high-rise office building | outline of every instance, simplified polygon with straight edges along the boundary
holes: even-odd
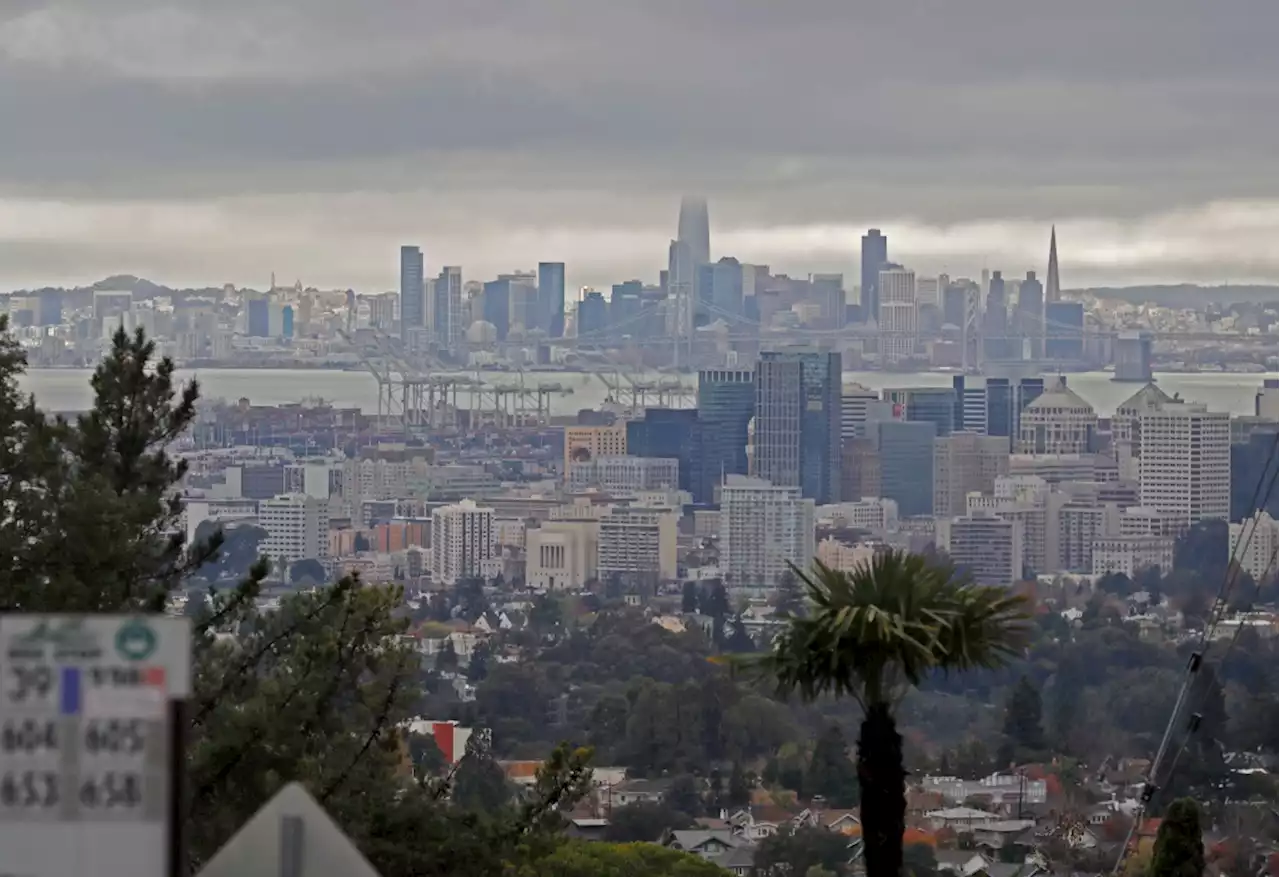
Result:
[[[495,327],[497,341],[505,341],[510,331],[512,303],[512,283],[510,279],[501,278],[483,283],[482,310],[483,319]]]
[[[1029,271],[1019,287],[1017,309],[1017,334],[1022,347],[1015,358],[1037,360],[1043,357],[1044,317],[1044,290],[1034,271]]]
[[[744,315],[743,267],[735,257],[725,257],[713,264],[698,265],[695,310],[699,317],[698,321],[710,323],[720,318],[731,324],[741,322]]]
[[[246,334],[251,337],[270,337],[270,301],[264,297],[248,300],[246,310]]]
[[[1001,271],[997,270],[989,278],[983,317],[983,358],[989,360],[1001,360],[1009,358],[1009,327],[1008,302],[1006,298],[1005,282]]]
[[[875,420],[892,418],[892,403],[884,403],[876,391],[855,383],[842,385],[841,394],[841,436],[843,441],[867,435],[867,424]]]
[[[626,422],[626,446],[628,454],[639,457],[666,458],[679,460],[679,489],[688,491],[696,502],[705,503],[710,501],[713,479],[709,478],[703,463],[703,432],[697,410],[685,409],[647,408],[642,419]]]
[[[749,426],[755,412],[755,374],[750,369],[711,369],[700,371],[698,378],[697,403],[698,417],[702,424],[704,450],[703,461],[710,478],[718,482],[722,476],[732,474],[747,475],[748,471],[746,452]]]
[[[1277,526],[1277,521],[1264,511],[1259,511],[1247,521],[1229,524],[1228,560],[1234,560],[1260,585],[1275,578],[1277,553],[1280,546],[1280,531]]]
[[[930,515],[933,504],[933,447],[936,436],[935,426],[931,423],[889,420],[877,422],[868,426],[868,435],[874,439],[880,466],[881,497],[896,500],[901,515],[908,516]]]
[[[694,267],[710,262],[709,235],[709,211],[705,199],[687,196],[682,198],[679,215],[677,240],[688,245]]]
[[[462,296],[463,288],[461,268],[457,266],[444,266],[433,284],[433,328],[437,344],[446,349],[454,349],[461,343],[466,329],[463,317]]]
[[[881,269],[877,278],[879,347],[881,362],[894,362],[914,355],[918,329],[916,299],[916,278],[914,272],[895,265],[889,265]]]
[[[935,387],[918,387],[914,388],[893,388],[883,390],[884,400],[894,405],[894,415],[896,419],[934,423],[936,430],[936,434],[941,437],[949,435],[958,428],[955,422],[957,397],[955,388]]]
[[[423,255],[419,247],[406,245],[400,248],[400,324],[402,341],[407,341],[413,330],[425,328],[426,324],[424,262]]]
[[[1082,360],[1084,355],[1084,308],[1080,301],[1046,301],[1045,310],[1045,355],[1048,359],[1073,362]]]
[[[810,283],[815,303],[820,307],[820,323],[824,328],[837,329],[842,328],[847,324],[846,316],[847,310],[843,275],[838,273],[811,274]]]
[[[561,262],[542,262],[538,264],[537,279],[537,288],[538,310],[541,322],[538,327],[545,330],[550,338],[563,338],[565,319],[565,264]]]
[[[774,588],[793,564],[803,570],[811,564],[815,553],[815,505],[812,499],[803,498],[798,487],[775,486],[763,479],[730,474],[726,479],[721,491],[719,548],[721,573],[728,587]]]
[[[861,238],[861,258],[860,269],[861,291],[861,303],[864,320],[878,319],[880,306],[879,283],[879,273],[888,262],[887,237],[881,234],[880,229],[871,229]]]
[[[938,517],[954,517],[967,513],[966,497],[969,492],[993,493],[997,477],[1009,474],[1010,452],[1008,444],[1000,437],[983,436],[967,432],[959,432],[948,436],[935,438],[933,449],[933,516]]]
[[[591,290],[586,292],[577,309],[576,338],[596,344],[602,343],[610,323],[609,304],[600,291]]]
[[[1227,413],[1209,411],[1205,405],[1172,401],[1140,414],[1141,454],[1138,464],[1141,505],[1163,512],[1177,513],[1185,524],[1192,525],[1205,520],[1228,519],[1230,511],[1230,419]]]
[[[755,473],[777,486],[799,486],[804,496],[822,504],[838,501],[840,489],[841,367],[841,355],[837,352],[807,351],[767,351],[761,354],[756,371],[756,405],[754,436]]]

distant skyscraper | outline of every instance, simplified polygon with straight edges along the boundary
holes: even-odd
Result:
[[[462,306],[462,281],[461,268],[457,266],[443,266],[434,284],[433,307],[433,322],[436,340],[441,347],[448,349],[455,347],[461,342],[464,332]]]
[[[698,315],[704,315],[708,324],[720,318],[731,324],[741,319],[743,312],[743,271],[740,261],[731,257],[724,257],[716,263],[697,266],[697,277],[695,311]]]
[[[918,313],[915,299],[916,289],[915,273],[896,265],[886,264],[881,270],[877,278],[877,294],[879,298],[879,309],[877,313],[878,328],[880,333],[879,346],[881,361],[887,363],[909,357],[914,353],[918,329],[917,318]]]
[[[804,496],[822,504],[838,501],[841,487],[841,355],[837,352],[805,351],[762,352],[757,366],[754,447],[754,473],[778,486],[799,486]]]
[[[995,360],[1006,359],[1008,355],[1008,305],[1005,294],[1005,285],[1001,271],[997,270],[992,273],[987,282],[987,291],[983,321],[983,355],[986,360]]]
[[[265,298],[251,299],[247,304],[246,317],[246,334],[252,337],[270,337],[270,302]]]
[[[1044,295],[1045,304],[1059,302],[1061,294],[1056,239],[1056,226],[1051,228],[1051,236],[1049,256]]]
[[[509,332],[511,323],[512,283],[510,279],[505,278],[483,283],[482,312],[484,320],[495,326],[497,340],[505,341]]]
[[[400,323],[402,340],[407,339],[412,330],[425,327],[425,308],[424,261],[420,248],[416,246],[402,246],[400,250]]]
[[[542,262],[538,264],[537,291],[539,315],[546,323],[538,328],[545,328],[550,338],[563,338],[565,319],[565,266],[563,262]]]
[[[887,246],[887,238],[877,229],[871,229],[861,238],[861,298],[862,310],[865,320],[878,319],[880,302],[879,287],[879,273],[888,261]]]
[[[1028,271],[1025,280],[1019,285],[1017,308],[1017,333],[1021,341],[1022,349],[1015,358],[1038,360],[1043,357],[1044,313],[1044,290],[1033,271]]]
[[[709,216],[707,203],[704,199],[686,196],[681,200],[677,239],[689,246],[695,267],[710,262],[709,237]]]

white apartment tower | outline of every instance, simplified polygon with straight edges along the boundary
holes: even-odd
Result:
[[[463,500],[457,504],[433,509],[431,517],[431,547],[433,580],[435,584],[453,585],[462,579],[478,576],[487,578],[495,572],[496,555],[494,533],[494,509],[478,507],[472,500]]]
[[[1141,437],[1141,455],[1138,461],[1140,505],[1161,512],[1176,513],[1187,527],[1204,520],[1228,519],[1230,499],[1230,419],[1227,413],[1211,412],[1203,404],[1169,403],[1141,413],[1137,424]]]
[[[1278,546],[1278,523],[1265,511],[1258,511],[1255,516],[1238,523],[1229,524],[1229,558],[1237,561],[1242,569],[1260,584],[1275,577]]]
[[[728,587],[774,587],[792,564],[801,569],[808,568],[815,554],[815,507],[812,500],[803,498],[799,487],[774,486],[768,480],[738,475],[727,475],[721,491],[719,551],[721,575]]]
[[[274,563],[283,560],[287,565],[302,559],[321,559],[328,556],[328,501],[298,493],[289,493],[261,501],[258,513],[259,523],[267,533],[260,550]]]

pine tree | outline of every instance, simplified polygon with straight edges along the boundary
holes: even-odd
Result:
[[[726,795],[727,803],[732,807],[742,807],[750,803],[751,789],[747,778],[741,764],[735,760],[732,766]]]
[[[282,599],[278,609],[264,610],[256,603],[268,566],[260,557],[237,585],[216,588],[192,611],[194,690],[184,710],[189,725],[184,828],[194,871],[287,781],[301,780],[387,877],[408,874],[501,875],[517,857],[545,848],[560,823],[557,808],[584,795],[589,781],[585,752],[562,747],[554,753],[527,804],[486,825],[442,805],[438,791],[415,784],[401,773],[404,755],[400,728],[418,704],[418,657],[404,642],[403,595],[396,588],[366,587],[354,578]],[[0,318],[0,500],[7,514],[0,536],[0,609],[7,611],[92,613],[160,611],[174,592],[191,584],[195,570],[214,570],[204,581],[220,579],[222,534],[216,530],[189,547],[178,524],[184,463],[168,453],[194,419],[198,385],[177,386],[172,361],[155,357],[155,346],[141,333],[116,332],[110,351],[93,376],[94,407],[73,421],[49,416],[17,390],[25,359]]]
[[[454,672],[458,669],[459,663],[459,657],[456,651],[452,638],[446,638],[444,644],[436,655],[435,660],[435,670],[438,672]]]
[[[857,770],[844,736],[839,727],[832,724],[818,737],[804,780],[805,793],[811,796],[821,795],[830,807],[849,808],[857,805],[859,796]]]
[[[1042,706],[1039,692],[1026,676],[1021,676],[1007,698],[1003,731],[1005,739],[1000,755],[1003,767],[1010,761],[1022,761],[1040,757],[1046,748],[1042,721]]]
[[[1205,859],[1199,807],[1194,799],[1182,798],[1171,803],[1159,828],[1156,839],[1149,873],[1151,877],[1201,877],[1205,868]]]

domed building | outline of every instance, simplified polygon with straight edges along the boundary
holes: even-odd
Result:
[[[1059,377],[1052,386],[1046,387],[1045,391],[1022,411],[1016,450],[1020,454],[1059,455],[1087,454],[1094,450],[1098,421],[1097,413],[1090,404],[1066,386],[1065,378]]]
[[[497,342],[497,330],[493,323],[481,320],[472,323],[467,329],[465,335],[466,341],[469,345],[478,346],[491,346]]]

